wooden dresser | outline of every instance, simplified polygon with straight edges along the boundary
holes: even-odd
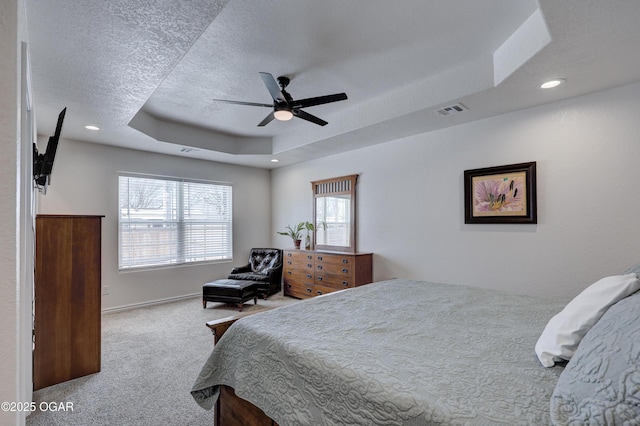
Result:
[[[368,284],[372,282],[372,253],[349,253],[301,250],[285,250],[283,276],[285,295],[300,298],[307,298],[357,286]]]

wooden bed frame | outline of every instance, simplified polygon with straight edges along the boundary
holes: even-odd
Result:
[[[270,418],[261,410],[251,403],[235,395],[235,393],[232,387],[220,385],[220,394],[215,404],[214,425],[217,426],[278,426],[278,424]],[[206,324],[211,330],[214,336],[214,344],[218,342],[221,337],[234,322],[253,313],[246,313],[207,322]]]

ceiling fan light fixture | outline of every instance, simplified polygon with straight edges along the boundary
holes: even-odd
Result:
[[[303,99],[294,100],[290,94],[286,92],[285,88],[290,82],[289,78],[284,76],[278,77],[278,82],[271,73],[259,72],[260,75],[267,89],[273,100],[273,104],[267,104],[250,102],[216,99],[213,100],[234,104],[273,108],[273,111],[268,114],[257,126],[262,128],[275,119],[281,121],[286,121],[290,120],[294,117],[322,126],[326,125],[329,123],[300,109],[344,100],[348,99],[346,93],[340,93]]]
[[[290,111],[286,109],[281,109],[274,111],[274,118],[280,121],[287,121],[292,119],[294,114]]]

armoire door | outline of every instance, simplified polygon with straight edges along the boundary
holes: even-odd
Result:
[[[100,371],[101,341],[101,216],[82,216],[40,215],[36,218],[36,248],[34,297],[35,303],[34,332],[35,337],[34,360],[34,390]]]

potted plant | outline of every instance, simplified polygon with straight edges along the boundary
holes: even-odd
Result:
[[[308,251],[312,249],[312,244],[309,232],[313,232],[315,229],[314,224],[307,221],[305,222],[304,223],[304,228],[306,232],[305,247]]]
[[[298,249],[300,248],[301,240],[302,235],[301,234],[303,229],[305,229],[305,222],[300,222],[296,227],[292,227],[289,225],[286,226],[286,231],[277,231],[278,234],[291,237],[294,243],[294,247]]]

